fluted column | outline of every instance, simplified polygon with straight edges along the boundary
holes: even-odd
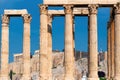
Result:
[[[116,4],[118,5],[115,5],[115,80],[120,80],[120,4]]]
[[[9,21],[9,17],[7,15],[3,15],[2,18],[2,31],[1,35],[2,33],[1,46],[1,71],[0,80],[9,80],[9,73],[8,68],[8,64],[9,58],[8,60],[9,56],[9,25],[8,27]]]
[[[50,80],[48,72],[49,67],[48,69],[48,66],[49,62],[48,61],[48,18],[47,13],[48,15],[47,6],[48,5],[40,5],[40,14],[41,12],[40,17],[40,80]]]
[[[66,5],[64,6],[65,8],[65,80],[74,80],[74,55],[73,51],[74,53],[73,49],[74,45],[73,47],[73,22],[72,18],[73,20],[72,12],[73,14],[72,5]]]
[[[52,80],[52,17],[53,17],[50,13],[48,16],[48,63],[49,61],[48,69],[49,67],[48,72],[49,76],[49,80]]]
[[[114,25],[114,21],[112,21],[111,24],[111,79],[115,78],[114,77],[114,70],[115,62],[114,64],[115,59],[114,52],[114,29],[115,31],[114,27],[115,29]]]
[[[74,18],[74,14],[73,16],[73,20],[72,18],[73,22],[73,49],[74,59],[74,61],[76,57],[75,44],[75,25]]]
[[[30,80],[30,28],[31,16],[28,14],[24,15],[23,14],[24,24],[24,30],[23,43],[23,80]]]
[[[89,16],[89,46],[88,51],[89,49],[89,53],[88,66],[89,64],[88,69],[88,80],[99,80],[98,75],[98,47],[97,42],[98,44],[97,39],[97,9],[98,5],[96,5],[92,4],[94,5],[89,5],[89,13],[90,11]]]
[[[110,22],[108,22],[107,35],[107,53],[108,51],[107,56],[107,76],[108,80],[110,80],[111,76],[111,47],[109,46],[111,46],[110,42],[111,42],[110,34],[111,36],[111,32],[110,28],[111,30]]]

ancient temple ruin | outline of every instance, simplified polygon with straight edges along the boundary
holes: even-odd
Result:
[[[23,76],[23,80],[29,80],[30,78],[30,24],[31,18],[30,14],[28,14],[27,10],[5,10],[3,15],[2,16],[2,37],[1,44],[2,42],[1,49],[1,69],[0,80],[9,80],[8,64],[9,47],[9,20],[11,16],[19,16],[23,17],[24,25],[24,31],[23,46],[23,55],[24,67]]]
[[[65,57],[64,59],[65,63],[65,71],[64,80],[75,80],[74,77],[74,72],[75,68],[74,63],[75,62],[74,55],[74,47],[75,49],[74,42],[74,16],[78,15],[81,16],[88,16],[89,20],[88,25],[89,25],[88,30],[89,35],[88,38],[89,41],[88,46],[89,55],[88,64],[88,80],[99,80],[98,75],[98,47],[97,28],[97,13],[98,13],[97,9],[100,7],[110,7],[111,9],[111,18],[108,24],[108,59],[107,57],[108,65],[108,74],[107,76],[108,80],[114,79],[115,80],[119,80],[120,78],[120,68],[119,70],[120,64],[120,37],[120,1],[118,0],[43,0],[43,4],[39,5],[40,9],[40,50],[39,65],[40,63],[39,69],[40,67],[39,76],[39,80],[52,80],[52,23],[53,17],[58,15],[61,16],[65,16],[65,53],[64,51]],[[1,69],[0,80],[9,80],[8,73],[8,63],[9,43],[9,25],[8,27],[9,21],[9,17],[12,16],[22,16],[24,21],[24,29],[23,48],[23,61],[24,63],[23,76],[22,80],[30,80],[30,31],[30,26],[31,18],[30,14],[28,14],[26,10],[5,10],[3,15],[2,18],[2,37],[1,44],[2,42],[1,49]],[[53,10],[47,9],[51,6],[53,7],[60,6],[64,8],[63,10]]]

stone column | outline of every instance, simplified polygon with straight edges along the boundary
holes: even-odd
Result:
[[[49,80],[52,80],[52,15],[50,13],[48,16],[48,61],[49,63],[48,68]]]
[[[108,80],[112,77],[110,77],[111,73],[111,51],[110,53],[111,49],[110,50],[111,46],[110,48],[111,44],[110,45],[111,40],[110,37],[111,33],[111,29],[110,31],[111,25],[110,27],[110,22],[108,22],[107,33],[107,52],[108,50],[107,57],[107,76]]]
[[[90,11],[89,15],[90,13],[89,18],[89,49],[88,47],[89,52],[88,67],[88,80],[99,80],[98,75],[98,52],[97,37],[97,9],[98,5],[91,4],[93,5],[89,5],[89,13]]]
[[[0,80],[9,80],[9,76],[8,65],[9,57],[8,59],[9,55],[9,25],[8,27],[9,21],[9,17],[7,15],[3,15],[2,18],[2,31],[1,35],[2,33],[1,46],[1,71]]]
[[[110,41],[111,45],[111,50],[110,48],[111,52],[111,79],[115,78],[114,77],[114,64],[115,66],[114,61],[115,61],[114,58],[115,60],[114,53],[114,29],[115,31],[114,27],[115,29],[114,25],[114,21],[112,21],[111,24],[111,43]]]
[[[24,24],[24,31],[23,44],[23,80],[30,80],[30,28],[31,16],[28,14],[24,15],[23,14]]]
[[[120,80],[120,4],[116,4],[118,5],[115,5],[115,80]]]
[[[72,5],[66,5],[64,6],[65,8],[65,80],[74,80],[74,68],[75,70],[74,65],[74,55],[73,50],[74,52],[73,47],[74,47],[73,44],[73,22],[72,18],[73,20],[72,12],[73,14]]]
[[[48,14],[47,5],[40,5],[40,14],[41,12],[40,17],[40,80],[50,80],[48,72],[49,67],[48,69],[48,66],[49,62],[48,61],[48,15],[47,17]]]
[[[37,72],[39,72],[39,63],[37,61]]]
[[[73,49],[74,59],[74,61],[76,57],[75,44],[75,25],[74,18],[74,14],[73,16],[73,20],[72,18],[73,22]]]

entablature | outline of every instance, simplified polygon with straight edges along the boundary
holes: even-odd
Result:
[[[89,13],[88,8],[73,8],[73,15],[88,15]],[[55,16],[60,16],[58,15],[62,16],[60,15],[65,15],[65,14],[64,10],[48,10],[48,14],[51,14]]]
[[[102,6],[110,6],[116,4],[120,2],[120,0],[43,0],[43,4],[52,5],[50,6],[55,5],[60,5],[67,4],[80,5],[86,5],[86,6],[90,4],[98,4]]]
[[[27,11],[26,9],[21,9],[23,10],[4,10],[4,14],[10,16],[21,16],[29,13]]]

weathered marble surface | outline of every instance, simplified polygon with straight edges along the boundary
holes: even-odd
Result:
[[[89,13],[88,8],[73,8],[73,14],[76,15],[88,15]],[[51,14],[57,16],[61,15],[65,15],[65,14],[64,10],[48,10],[48,14]]]
[[[76,4],[74,5],[81,4],[81,5],[88,4],[100,4],[105,5],[103,4],[108,5],[115,4],[120,1],[120,0],[43,0],[43,2],[44,4],[55,5],[70,4]]]
[[[23,10],[4,10],[4,14],[7,15],[21,15],[28,14],[28,13],[26,9],[21,9]]]

